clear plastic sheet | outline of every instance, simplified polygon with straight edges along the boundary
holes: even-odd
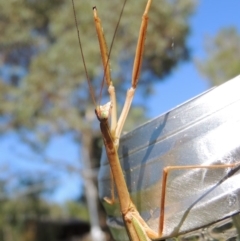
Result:
[[[158,231],[160,198],[162,182],[162,169],[167,166],[204,165],[227,164],[240,161],[240,75],[222,85],[212,89],[150,121],[122,137],[119,149],[119,156],[126,180],[132,199],[142,216],[153,230]],[[202,169],[180,170],[171,171],[168,177],[163,238],[172,237],[208,226],[240,212],[240,166],[233,169],[229,168],[217,169]],[[111,206],[102,201],[108,216],[108,224],[116,241],[128,240],[123,225],[117,202]],[[110,197],[110,172],[108,162],[103,151],[99,176],[99,184],[100,198]]]

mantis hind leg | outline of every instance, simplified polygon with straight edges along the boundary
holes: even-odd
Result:
[[[209,165],[203,165],[195,166],[197,165],[179,166],[168,166],[163,169],[162,182],[161,199],[160,204],[160,208],[159,227],[159,236],[160,238],[163,234],[164,225],[165,213],[165,204],[167,185],[166,187],[167,182],[167,179],[170,171],[175,170],[179,170],[184,169],[182,170],[193,169],[217,169],[232,168],[231,173],[229,174],[233,175],[237,170],[233,169],[239,167],[240,167],[240,161],[237,162],[229,164]],[[222,180],[218,183],[220,184],[224,181],[230,176],[228,174],[225,178],[221,179]]]

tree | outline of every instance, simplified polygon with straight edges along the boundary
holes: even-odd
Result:
[[[66,0],[56,0],[52,1],[44,0],[30,1],[20,0],[0,3],[0,14],[3,20],[0,27],[4,30],[4,34],[0,36],[0,41],[3,71],[9,66],[8,78],[2,75],[0,94],[1,98],[0,109],[1,120],[0,125],[0,130],[3,134],[10,130],[15,130],[22,136],[24,141],[40,154],[44,154],[45,148],[54,135],[59,134],[73,133],[77,145],[82,144],[83,149],[88,151],[91,160],[98,160],[95,147],[100,147],[98,126],[95,121],[94,108],[90,97],[85,74],[81,61],[71,2]],[[157,1],[153,1],[150,13],[150,18],[143,65],[142,76],[140,80],[138,93],[146,96],[151,93],[151,86],[154,81],[163,79],[177,63],[188,58],[189,52],[185,42],[190,28],[187,21],[194,8],[194,0],[161,1],[161,7]],[[110,46],[120,10],[119,1],[89,1],[75,1],[85,59],[95,96],[99,95],[103,72],[100,62],[100,54],[93,22],[92,11],[92,6],[97,5],[102,22],[107,42]],[[142,14],[146,4],[146,0],[128,1],[117,33],[111,55],[111,67],[114,71],[112,75],[118,91],[121,103],[129,85],[134,52]],[[140,122],[147,104],[139,100],[132,112],[135,124]],[[96,161],[92,167],[98,166],[98,162]],[[102,99],[107,97],[104,91]]]
[[[206,59],[197,61],[197,66],[200,72],[209,79],[212,85],[219,85],[228,80],[234,77],[240,73],[240,36],[236,29],[232,27],[226,28],[221,30],[215,37],[208,38],[205,43],[205,47],[207,54]]]

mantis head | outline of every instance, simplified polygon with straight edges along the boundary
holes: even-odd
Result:
[[[110,114],[112,106],[111,102],[109,102],[104,105],[100,105],[96,107],[95,112],[97,117],[99,121],[106,119],[107,120]]]

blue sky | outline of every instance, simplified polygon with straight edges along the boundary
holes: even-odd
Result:
[[[152,118],[157,116],[205,91],[211,87],[207,79],[200,75],[194,64],[194,59],[203,59],[206,55],[204,48],[204,39],[208,36],[213,36],[217,34],[221,28],[235,26],[240,33],[240,16],[239,12],[240,8],[240,1],[234,0],[230,1],[218,0],[199,0],[198,5],[194,14],[190,19],[191,32],[188,41],[188,45],[191,49],[192,53],[192,60],[189,62],[183,63],[176,67],[172,74],[164,82],[157,85],[155,95],[151,97],[149,115]],[[154,108],[156,104],[157,108]]]
[[[226,27],[233,26],[237,27],[240,33],[240,1],[234,0],[230,1],[218,0],[204,0],[199,2],[196,11],[190,20],[191,29],[191,33],[188,39],[188,44],[192,51],[192,61],[183,63],[176,67],[170,76],[164,82],[157,84],[154,95],[149,98],[149,108],[148,115],[151,119],[169,110],[195,96],[207,90],[210,86],[208,81],[199,74],[194,64],[194,59],[199,58],[203,59],[206,55],[203,46],[205,36],[214,36],[221,28]],[[0,137],[0,169],[10,164],[12,172],[12,185],[14,185],[17,174],[25,172],[33,172],[34,167],[43,172],[52,172],[53,165],[40,165],[37,156],[31,152],[27,146],[21,144],[14,133]],[[71,135],[64,137],[55,137],[48,147],[47,154],[51,157],[59,159],[64,155],[69,163],[77,168],[81,168],[79,161],[79,150],[72,140]],[[63,174],[64,172],[54,170],[59,177],[59,186],[51,197],[51,200],[56,201],[61,203],[68,199],[76,198],[80,193],[81,180],[78,173]],[[0,177],[5,174],[2,171]]]

